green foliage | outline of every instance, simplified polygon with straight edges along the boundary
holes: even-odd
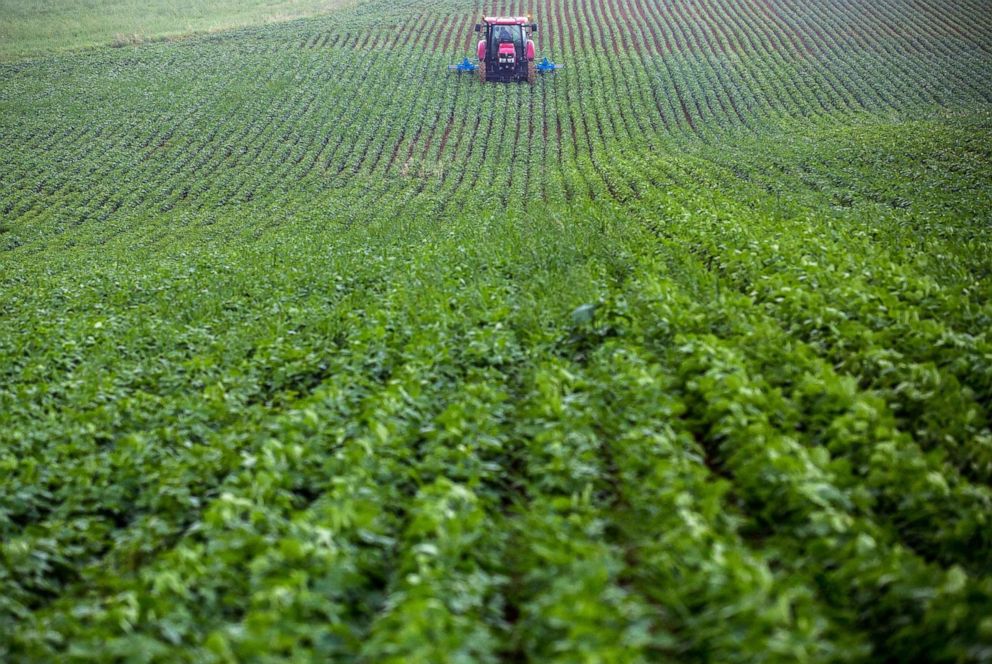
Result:
[[[459,0],[370,0],[326,17],[166,42],[0,65],[0,659],[5,661],[782,662],[992,661],[992,236],[991,23],[974,3],[658,3],[635,0],[502,6],[507,13],[536,12],[539,50],[567,67],[533,85],[489,86],[444,70],[470,47],[477,5]]]
[[[140,2],[136,0],[68,0],[54,5],[44,0],[0,0],[0,61],[8,61],[70,50],[111,46],[117,48],[133,46],[150,41],[179,38],[198,33],[209,33],[232,28],[286,21],[326,13],[354,3],[348,0],[158,0],[154,2]]]

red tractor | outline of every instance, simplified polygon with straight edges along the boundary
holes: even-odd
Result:
[[[478,42],[477,53],[479,61],[478,71],[481,81],[513,82],[525,80],[533,84],[537,76],[537,66],[534,42],[528,38],[529,34],[537,31],[537,23],[530,23],[529,17],[484,17],[481,23],[475,25],[475,31],[484,33],[484,39]]]

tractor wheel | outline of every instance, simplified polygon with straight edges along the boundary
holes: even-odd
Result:
[[[528,82],[532,85],[536,83],[537,75],[536,65],[533,59],[528,62],[528,73],[527,78]]]
[[[486,63],[483,59],[480,63],[478,68],[480,80],[482,83],[486,83]]]

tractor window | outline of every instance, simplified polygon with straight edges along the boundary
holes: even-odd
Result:
[[[493,25],[492,28],[489,46],[490,52],[490,57],[495,58],[501,43],[514,43],[518,56],[523,54],[523,33],[521,25]]]
[[[501,43],[510,42],[519,43],[521,30],[519,25],[506,25],[504,26],[498,26],[497,32],[499,41]]]

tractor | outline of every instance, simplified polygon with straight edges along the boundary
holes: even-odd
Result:
[[[464,73],[478,72],[479,77],[482,82],[492,81],[499,82],[527,81],[532,84],[536,82],[537,74],[553,73],[563,67],[550,62],[546,57],[537,63],[534,42],[527,37],[538,30],[537,24],[531,22],[530,17],[483,17],[482,22],[475,25],[475,32],[484,33],[484,38],[478,42],[477,51],[478,65],[471,62],[466,56],[460,64],[448,66],[449,71]]]
[[[484,17],[481,23],[475,25],[475,31],[483,34],[484,38],[479,41],[477,48],[480,80],[484,82],[491,81],[505,82],[526,81],[533,84],[536,80],[535,46],[533,41],[528,38],[528,30],[532,33],[537,31],[537,23],[529,23],[529,17]]]

